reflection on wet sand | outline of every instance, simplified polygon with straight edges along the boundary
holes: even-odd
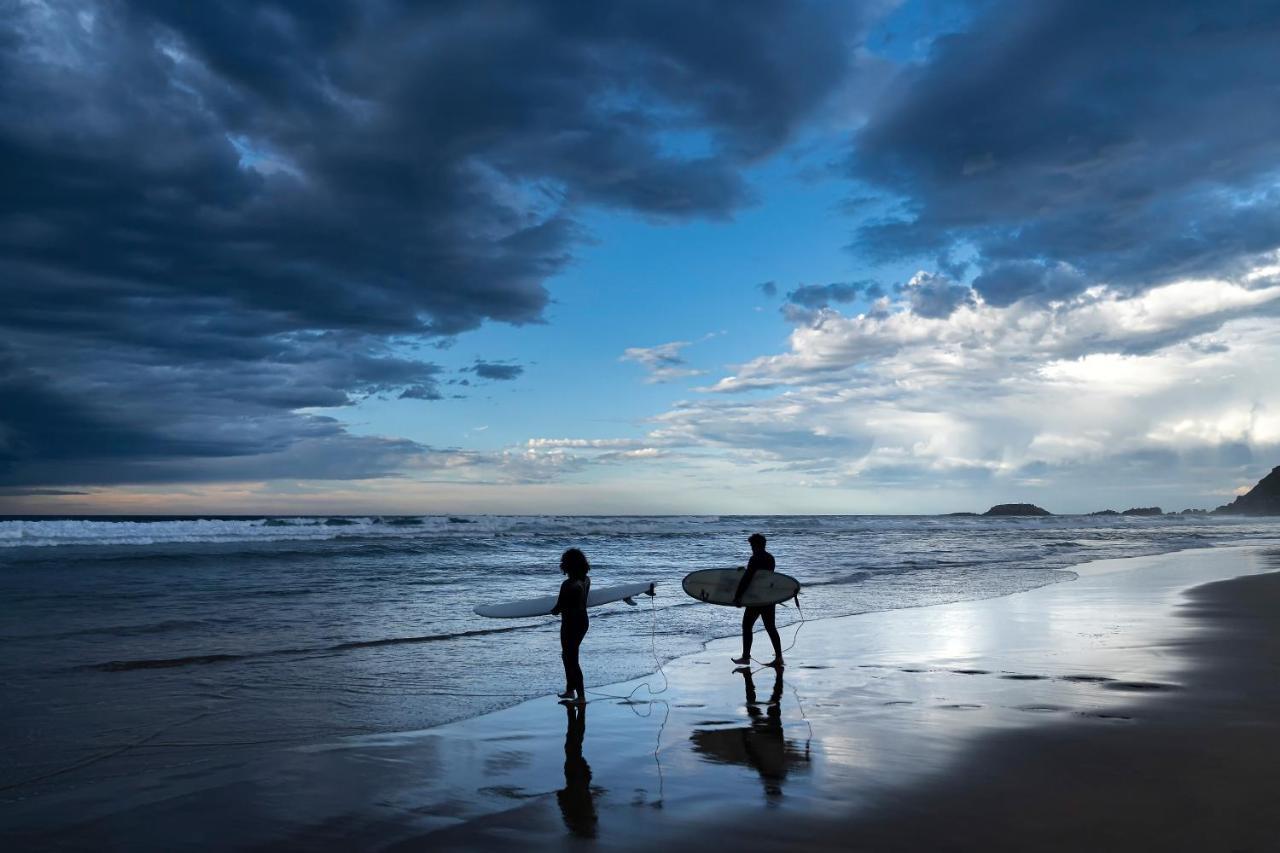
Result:
[[[748,666],[736,670],[744,679],[746,711],[751,725],[731,728],[695,729],[691,736],[694,750],[707,760],[715,762],[740,764],[754,768],[760,776],[767,800],[775,800],[782,796],[782,786],[791,768],[809,763],[809,749],[785,737],[781,714],[781,702],[784,686],[782,669],[774,669],[774,683],[768,702],[762,703],[758,700],[752,671]]]
[[[583,756],[583,747],[586,723],[586,706],[566,705],[567,721],[564,770],[565,787],[557,792],[557,800],[566,826],[574,835],[590,838],[596,837],[598,820],[594,799],[595,792],[591,786],[592,773],[589,765]]]

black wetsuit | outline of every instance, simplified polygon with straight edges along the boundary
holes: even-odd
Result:
[[[781,658],[781,645],[775,622],[776,604],[761,607],[745,606],[743,620],[743,655],[749,657],[752,643],[752,631],[757,618],[762,621],[772,644],[777,658]],[[735,602],[739,601],[757,572],[765,571],[773,572],[776,566],[774,558],[765,550],[751,556],[735,595]]]
[[[579,696],[585,697],[584,678],[579,662],[579,648],[589,628],[589,619],[586,606],[590,585],[590,579],[577,580],[568,577],[562,584],[557,602],[551,613],[561,615],[560,637],[566,680],[566,688],[568,692],[578,691]]]

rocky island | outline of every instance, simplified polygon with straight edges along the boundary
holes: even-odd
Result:
[[[985,512],[982,516],[1048,516],[1053,514],[1048,511],[1033,504],[1022,503],[995,505]]]

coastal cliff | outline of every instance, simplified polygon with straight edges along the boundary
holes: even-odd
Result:
[[[1214,513],[1252,515],[1280,515],[1280,466],[1277,466],[1251,490],[1231,503],[1217,508]]]

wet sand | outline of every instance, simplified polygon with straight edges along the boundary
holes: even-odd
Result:
[[[1280,834],[1280,634],[1280,573],[1280,552],[1251,546],[1086,564],[1075,581],[996,599],[805,623],[782,675],[765,667],[735,672],[736,639],[713,641],[704,652],[667,663],[664,674],[601,688],[583,713],[562,708],[550,697],[436,729],[274,751],[246,765],[173,773],[143,782],[108,780],[44,797],[36,791],[0,804],[1,840],[60,849],[292,848],[429,850],[704,847],[900,850],[1037,849],[1268,850]],[[589,636],[583,663],[590,678]]]

